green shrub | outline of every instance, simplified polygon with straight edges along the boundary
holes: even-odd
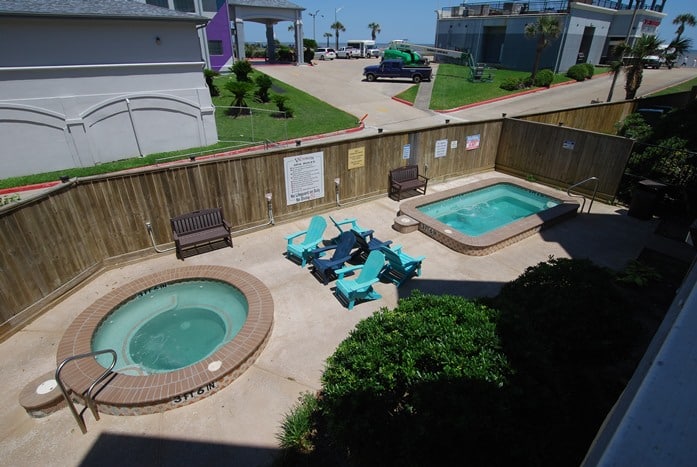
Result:
[[[524,86],[522,81],[520,78],[510,77],[503,80],[499,87],[504,90],[511,91],[522,89]]]
[[[584,64],[577,64],[570,67],[567,71],[566,76],[567,76],[575,80],[580,82],[585,80],[587,76],[587,70]]]
[[[630,114],[622,121],[615,124],[617,131],[617,135],[633,139],[639,141],[647,140],[652,134],[652,127],[649,125],[641,114],[637,112]]]
[[[382,309],[370,317],[360,322],[329,359],[322,377],[323,389],[320,399],[320,409],[332,440],[347,451],[358,465],[379,465],[383,461],[391,465],[432,465],[434,455],[446,463],[459,463],[463,451],[472,465],[481,465],[492,454],[485,447],[497,443],[494,433],[502,433],[508,424],[503,421],[507,380],[510,372],[506,358],[501,352],[495,324],[495,311],[459,297],[423,295],[416,290],[411,297],[401,300],[395,310]]]
[[[253,72],[253,68],[248,60],[237,60],[230,68],[230,70],[235,76],[238,82],[251,82],[249,75]]]
[[[281,427],[281,432],[276,435],[281,448],[295,453],[302,454],[311,452],[314,448],[312,437],[318,403],[316,398],[313,394],[307,393],[303,393],[299,398],[298,403],[284,417]]]
[[[286,104],[289,99],[287,96],[276,94],[275,93],[272,97],[273,102],[277,105],[278,110],[283,114],[282,116],[286,118],[292,118],[294,114],[294,110]]]
[[[626,383],[615,376],[627,359],[638,328],[614,279],[612,272],[585,259],[552,259],[529,268],[517,279],[503,286],[499,295],[492,302],[500,312],[499,330],[504,350],[516,372],[511,381],[519,398],[514,400],[515,424],[511,428],[520,434],[515,451],[520,452],[530,465],[579,465],[597,429]]]
[[[259,74],[255,80],[255,82],[258,88],[255,92],[255,98],[258,102],[265,103],[270,101],[269,91],[273,83],[272,79],[268,75],[261,73],[263,74]]]
[[[594,75],[595,68],[593,64],[589,63],[584,63],[582,64],[585,70],[585,75],[586,79],[591,79]]]
[[[210,97],[214,97],[219,95],[219,91],[217,87],[214,83],[214,78],[220,75],[220,73],[210,69],[204,69],[204,75],[206,83],[209,89]]]
[[[551,83],[552,83],[554,78],[554,74],[551,70],[547,69],[542,69],[544,70],[539,70],[536,76],[533,85],[539,87],[550,87]]]

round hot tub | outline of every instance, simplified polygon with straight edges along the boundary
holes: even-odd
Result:
[[[71,356],[106,349],[116,350],[117,360],[113,374],[98,388],[95,400],[101,412],[125,415],[159,412],[185,405],[212,394],[231,382],[251,365],[263,348],[270,334],[273,320],[273,302],[269,291],[257,278],[243,271],[228,267],[196,266],[168,270],[136,280],[105,295],[78,316],[65,333],[58,348],[57,363]],[[96,357],[76,360],[65,366],[62,373],[63,382],[78,396],[112,363],[109,354]]]

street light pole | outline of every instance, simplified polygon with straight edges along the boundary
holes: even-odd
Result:
[[[316,43],[316,35],[315,31],[316,31],[315,27],[316,23],[315,24],[316,18],[320,10],[318,9],[313,13],[309,13],[309,14],[313,19],[313,39]]]

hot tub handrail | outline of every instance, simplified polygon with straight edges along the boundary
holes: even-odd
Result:
[[[586,179],[576,183],[570,186],[567,190],[567,195],[571,197],[582,197],[583,201],[581,206],[580,213],[583,213],[585,205],[586,200],[586,196],[581,193],[576,194],[571,192],[572,189],[591,181],[594,181],[593,195],[589,204],[588,212],[589,214],[594,200],[595,200],[599,181],[598,177],[593,176]]]
[[[89,408],[96,420],[99,420],[99,415],[92,394],[94,388],[108,376],[115,366],[117,359],[116,351],[110,349],[106,349],[68,357],[63,360],[56,369],[55,375],[55,379],[70,409],[72,414],[79,426],[83,434],[87,432],[85,423],[83,418],[77,411],[72,400],[69,395],[67,389],[60,378],[60,374],[64,366],[68,363],[75,360],[92,357],[108,353],[112,355],[112,361],[109,367],[97,378],[93,382],[84,394],[87,407]]]

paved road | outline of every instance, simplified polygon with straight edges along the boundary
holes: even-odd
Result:
[[[362,70],[364,66],[377,63],[376,58],[355,60],[339,60],[319,62],[314,66],[272,65],[258,65],[259,69],[273,77],[311,94],[359,118],[365,116],[366,132],[377,132],[377,128],[392,131],[441,125],[446,117],[452,120],[471,121],[499,118],[504,111],[509,117],[578,106],[587,105],[593,100],[606,101],[612,80],[612,75],[602,75],[585,82],[566,85],[445,114],[416,108],[390,99],[413,85],[410,81],[378,81],[370,83],[363,79]],[[638,93],[639,97],[697,77],[697,68],[644,70],[644,79]],[[613,94],[613,101],[623,100],[624,96],[624,74],[617,79]],[[433,70],[437,75],[437,63]]]

